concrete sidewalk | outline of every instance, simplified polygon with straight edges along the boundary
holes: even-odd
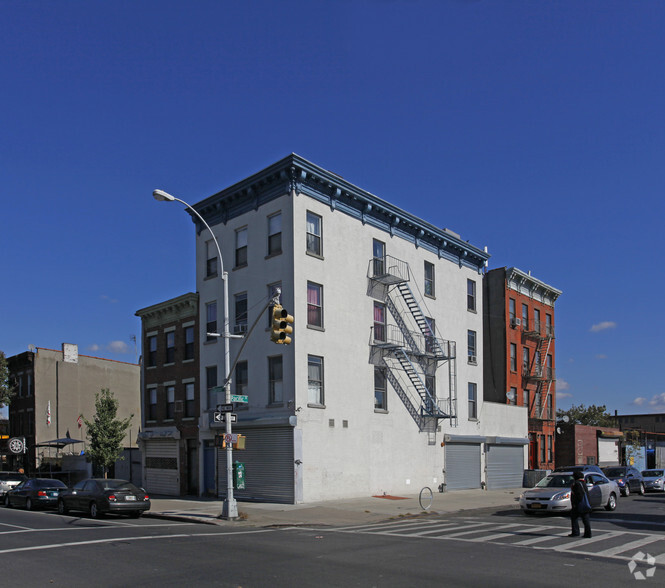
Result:
[[[420,507],[419,495],[408,495],[396,497],[367,497],[292,505],[266,503],[238,502],[239,520],[229,521],[218,518],[221,513],[223,501],[201,498],[151,497],[151,509],[143,516],[150,517],[222,525],[247,526],[334,526],[372,523],[397,518],[430,514],[441,514],[486,508],[507,509],[519,509],[518,500],[523,488],[498,490],[484,490],[478,489],[454,491],[442,493],[434,492],[431,506],[427,511]]]

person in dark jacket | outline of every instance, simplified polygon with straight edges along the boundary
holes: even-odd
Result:
[[[590,517],[588,512],[583,513],[579,512],[578,507],[584,495],[588,495],[586,484],[584,480],[584,473],[581,471],[575,471],[573,474],[573,482],[571,485],[571,530],[570,537],[575,537],[580,536],[580,530],[578,518],[581,518],[584,526],[584,538],[592,538],[590,522]]]

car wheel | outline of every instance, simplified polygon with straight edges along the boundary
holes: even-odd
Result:
[[[58,501],[58,513],[62,515],[66,515],[68,513],[68,509],[64,501],[62,499]]]
[[[630,495],[630,488],[627,484],[623,489],[622,491],[622,495],[626,497]]]
[[[616,509],[617,501],[615,493],[611,493],[609,497],[608,501],[605,507],[606,510],[611,511],[615,510]]]
[[[645,493],[646,492],[645,487],[643,483],[640,483],[640,487],[639,494],[643,496]]]
[[[99,511],[96,502],[91,502],[89,506],[89,513],[91,518],[96,519],[100,518],[101,513]]]
[[[30,511],[33,510],[33,504],[31,499],[27,497],[26,502],[26,510]]]

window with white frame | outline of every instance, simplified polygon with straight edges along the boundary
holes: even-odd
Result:
[[[467,331],[468,349],[468,363],[473,364],[477,364],[477,345],[476,338],[477,334],[476,331],[469,330]]]
[[[217,333],[217,302],[206,303],[206,333]],[[217,339],[215,337],[207,335],[206,337],[206,341],[214,341]]]
[[[322,217],[307,210],[306,225],[306,252],[316,256],[322,256]]]
[[[468,385],[468,419],[477,419],[477,384],[469,382]]]
[[[435,297],[435,265],[429,262],[424,261],[424,295],[431,297]]]
[[[166,349],[166,356],[165,363],[170,364],[175,362],[175,331],[170,331],[165,333]]]
[[[190,382],[185,384],[185,394],[186,398],[185,407],[185,417],[195,417],[197,414],[197,407],[195,401],[195,382]]]
[[[435,319],[430,317],[424,317],[425,319],[427,329],[425,335],[425,351],[428,353],[435,353],[436,349],[436,341],[435,337],[436,329]]]
[[[385,369],[378,367],[374,367],[374,409],[380,411],[387,411],[387,381]]]
[[[213,240],[206,241],[206,278],[218,276],[218,255],[217,248]]]
[[[528,347],[523,347],[522,371],[523,375],[529,374],[530,368],[530,352]]]
[[[248,261],[248,231],[247,227],[244,227],[235,231],[235,267],[243,267],[247,265]]]
[[[534,311],[534,321],[533,330],[538,333],[540,333],[541,327],[541,314],[539,309],[534,308],[533,313]]]
[[[323,328],[323,307],[322,298],[323,286],[312,282],[307,282],[307,325],[320,328]]]
[[[510,369],[513,373],[517,371],[517,348],[515,343],[511,343],[510,346]]]
[[[529,328],[529,320],[528,305],[523,303],[522,306],[522,326],[524,330],[528,330]]]
[[[514,405],[518,404],[517,403],[517,388],[515,387],[511,387],[510,390],[510,394],[508,398],[509,402],[509,404]]]
[[[268,359],[269,387],[269,404],[278,404],[283,402],[283,366],[282,355],[270,357]]]
[[[184,328],[185,344],[185,348],[184,359],[189,360],[194,359],[195,348],[194,343],[194,326],[189,326]]]
[[[235,295],[234,299],[235,321],[235,332],[237,333],[247,331],[248,306],[247,293],[243,292]]]
[[[318,356],[308,355],[308,403],[317,406],[324,406],[324,401],[323,367],[323,358]]]
[[[467,310],[475,312],[477,310],[476,305],[476,281],[469,279],[467,279]]]
[[[175,413],[175,386],[170,385],[166,387],[166,419],[170,420],[174,419]]]
[[[386,248],[385,243],[375,239],[373,241],[373,275],[378,277],[385,274],[385,266]]]
[[[147,361],[146,363],[147,367],[153,367],[157,365],[157,335],[152,335],[147,337],[147,347],[148,351],[147,356]]]
[[[153,387],[148,389],[148,394],[147,421],[155,421],[157,418],[157,388]]]
[[[281,212],[268,217],[268,256],[275,255],[282,253],[282,219]]]
[[[374,341],[382,342],[386,342],[386,306],[380,302],[374,301],[373,322],[373,337]]]
[[[510,298],[509,301],[509,317],[511,326],[512,326],[516,325],[516,303],[515,299]]]

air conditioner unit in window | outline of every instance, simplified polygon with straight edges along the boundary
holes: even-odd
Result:
[[[474,355],[469,355],[468,358],[468,363],[473,363],[473,364],[477,363],[477,357]]]
[[[234,327],[234,334],[242,334],[246,333],[248,329],[247,324],[236,324]]]
[[[518,326],[521,326],[521,319],[519,318],[511,318],[511,326],[514,328]]]

